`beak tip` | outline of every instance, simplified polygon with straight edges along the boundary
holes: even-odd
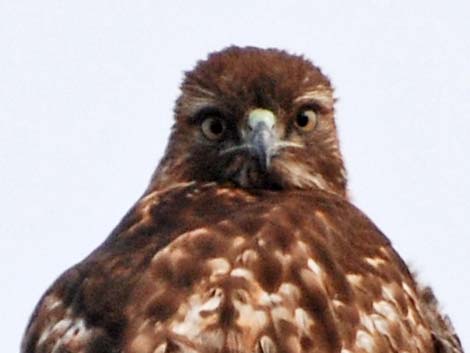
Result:
[[[255,148],[253,149],[254,155],[258,161],[260,167],[263,171],[267,171],[270,168],[274,152],[273,148],[275,144],[275,137],[271,129],[264,124],[260,124],[261,126],[258,125],[254,131],[252,137],[252,142]]]

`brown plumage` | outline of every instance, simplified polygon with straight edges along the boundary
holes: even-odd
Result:
[[[103,244],[79,264],[65,272],[44,295],[33,314],[22,344],[22,353],[108,353],[231,352],[235,353],[354,352],[463,352],[448,319],[441,315],[430,289],[420,287],[388,240],[373,223],[348,201],[346,189],[346,175],[339,148],[334,119],[334,99],[330,81],[304,57],[290,55],[282,51],[232,47],[211,55],[186,76],[175,109],[176,120],[165,155],[144,194]]]

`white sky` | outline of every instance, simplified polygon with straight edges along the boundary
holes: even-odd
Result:
[[[15,352],[28,318],[41,294],[59,274],[98,246],[142,192],[163,151],[171,123],[172,107],[183,72],[211,51],[232,44],[282,48],[311,57],[333,80],[339,97],[337,117],[354,201],[391,239],[402,256],[412,264],[433,287],[458,330],[466,348],[470,350],[470,248],[468,220],[470,216],[469,142],[470,124],[470,3],[466,1],[262,1],[89,1],[3,1],[0,5],[0,243],[1,255],[0,328],[3,352]]]

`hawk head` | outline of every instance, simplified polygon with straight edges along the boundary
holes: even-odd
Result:
[[[186,73],[175,108],[175,123],[165,156],[155,174],[151,185],[160,187],[176,182],[193,181],[231,183],[244,188],[283,189],[300,189],[317,188],[344,195],[346,187],[345,171],[340,152],[334,119],[333,90],[329,81],[321,71],[305,58],[274,49],[230,47],[224,50],[210,54],[207,59],[198,63],[194,70]]]

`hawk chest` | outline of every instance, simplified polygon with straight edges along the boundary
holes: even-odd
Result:
[[[147,266],[141,274],[125,309],[128,326],[125,336],[126,351],[139,353],[164,352],[174,349],[191,352],[241,352],[261,350],[265,353],[286,352],[360,352],[406,350],[410,352],[425,352],[429,343],[429,338],[414,302],[413,284],[401,261],[390,248],[388,242],[368,220],[343,201],[321,195],[285,194],[251,195],[230,189],[216,189],[202,190],[194,188],[185,192],[177,212],[172,214],[173,219],[186,224],[186,229],[175,235],[167,245],[152,253]],[[162,222],[158,212],[146,203],[141,204],[141,225]]]

